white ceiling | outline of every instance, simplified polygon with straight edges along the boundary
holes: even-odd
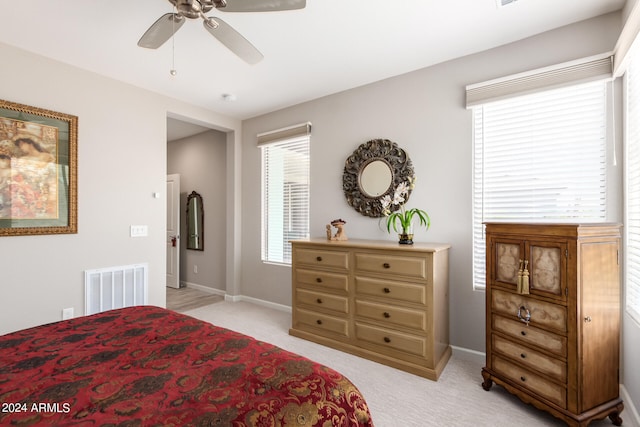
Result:
[[[499,9],[495,0],[307,0],[307,8],[296,11],[257,13],[225,13],[213,11],[207,15],[221,17],[254,44],[266,58],[256,65],[249,65],[235,56],[205,30],[200,20],[187,21],[176,35],[173,53],[171,40],[156,51],[137,47],[137,40],[155,20],[173,9],[168,0],[40,0],[18,1],[0,0],[2,19],[0,41],[85,69],[234,117],[244,119],[511,42],[542,32],[623,8],[625,0],[520,0]],[[238,98],[230,103],[221,99],[226,92]],[[169,76],[174,53],[177,76]]]

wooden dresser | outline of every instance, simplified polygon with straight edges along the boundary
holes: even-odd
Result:
[[[614,425],[620,425],[623,403],[619,396],[620,282],[619,252],[621,227],[616,224],[510,224],[488,223],[486,227],[486,366],[482,371],[484,389],[489,391],[494,381],[523,401],[548,412],[572,426],[586,426],[593,420],[609,417]]]
[[[292,241],[292,324],[290,334],[410,372],[436,381],[451,355],[449,337],[448,244],[428,244],[400,245],[396,242],[359,240],[331,241],[324,239]]]

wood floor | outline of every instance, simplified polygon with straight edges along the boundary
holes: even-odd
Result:
[[[180,288],[179,289],[167,287],[167,308],[179,312],[183,312],[204,306],[216,303],[224,300],[223,296],[213,294],[188,287]]]

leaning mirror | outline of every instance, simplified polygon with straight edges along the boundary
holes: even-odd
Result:
[[[187,198],[186,222],[187,228],[187,249],[204,251],[204,217],[202,197],[199,193],[192,191]]]
[[[407,153],[394,142],[387,139],[374,139],[360,145],[346,160],[343,175],[343,190],[348,203],[357,211],[366,216],[373,217],[384,217],[380,200],[386,195],[393,197],[393,193],[399,184],[413,178],[414,174],[412,163]],[[392,209],[398,210],[398,205],[392,205]]]

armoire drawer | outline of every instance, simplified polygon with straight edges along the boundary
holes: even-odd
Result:
[[[566,383],[567,377],[567,365],[566,361],[553,358],[535,350],[497,335],[493,333],[492,338],[492,346],[493,350],[515,360],[524,367],[538,371],[543,374],[549,376],[562,383]]]
[[[397,256],[392,255],[368,253],[355,253],[355,267],[356,273],[363,272],[380,273],[385,274],[398,275],[420,279],[425,279],[428,274],[428,266],[427,259],[423,257]]]
[[[295,322],[294,327],[309,330],[309,327],[315,333],[326,336],[331,336],[335,334],[345,338],[349,336],[348,320],[345,318],[341,318],[308,310],[300,309],[295,309]]]
[[[415,329],[417,331],[426,331],[427,325],[427,312],[424,310],[418,310],[391,305],[378,303],[356,299],[355,313],[357,317],[367,318],[377,322],[381,325],[393,325]]]
[[[536,394],[561,407],[566,409],[566,387],[555,383],[542,375],[536,374],[529,370],[510,362],[505,359],[494,355],[492,358],[492,366],[495,371],[514,383],[530,390]]]
[[[405,282],[394,281],[371,278],[372,277],[355,276],[355,291],[357,296],[370,296],[381,297],[388,299],[425,305],[426,303],[427,290],[426,285],[416,284]]]
[[[538,300],[529,296],[494,289],[491,294],[492,299],[491,304],[493,312],[502,314],[511,319],[518,320],[529,318],[528,324],[531,326],[537,326],[552,329],[561,332],[567,332],[567,311],[565,306]]]
[[[427,346],[426,337],[418,336],[413,335],[391,330],[385,328],[372,326],[364,323],[356,322],[355,327],[356,338],[359,340],[405,353],[421,357],[426,357],[426,350]]]
[[[348,290],[349,278],[347,274],[334,273],[321,270],[295,269],[295,276],[298,284],[311,285],[321,288],[325,288],[342,291],[346,293]]]
[[[318,308],[336,311],[342,313],[347,314],[349,310],[349,303],[347,297],[312,291],[300,288],[296,290],[296,297],[297,303],[305,305],[314,306]]]
[[[349,265],[349,253],[340,251],[329,251],[317,249],[296,248],[294,254],[296,261],[296,263],[309,265],[326,267],[348,271]]]
[[[492,316],[493,330],[498,331],[511,337],[516,342],[522,342],[546,350],[563,358],[567,358],[567,337],[536,328],[532,326],[528,326],[524,323],[517,320],[512,320],[495,314]]]

